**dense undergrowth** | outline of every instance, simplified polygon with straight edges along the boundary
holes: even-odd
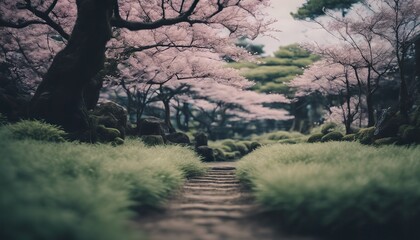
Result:
[[[358,235],[357,239],[375,236],[384,236],[393,239],[416,239],[420,236],[418,226],[420,219],[420,146],[411,148],[392,146],[381,148],[368,147],[354,142],[332,142],[324,143],[288,145],[280,144],[265,146],[244,157],[238,164],[237,174],[241,180],[251,185],[259,202],[272,214],[282,222],[289,230],[301,232],[329,234],[336,235],[352,233],[348,236]]]
[[[54,239],[132,239],[133,234],[127,228],[129,219],[140,209],[159,207],[173,190],[179,188],[186,177],[203,173],[205,168],[194,152],[186,148],[174,146],[146,147],[138,140],[127,140],[124,145],[115,147],[103,144],[95,145],[66,142],[59,143],[26,139],[13,132],[13,125],[8,125],[0,128],[0,235],[0,239],[41,239],[45,240]]]

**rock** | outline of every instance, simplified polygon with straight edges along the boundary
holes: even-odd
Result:
[[[400,126],[405,124],[407,123],[403,116],[402,116],[393,110],[389,109],[384,109],[376,124],[375,129],[373,136],[376,139],[390,137],[396,137],[398,133]]]
[[[195,147],[197,148],[201,146],[208,146],[208,138],[206,134],[201,132],[195,134]]]
[[[200,146],[196,148],[196,152],[197,152],[199,156],[201,156],[204,162],[210,162],[215,161],[215,158],[213,149],[207,146]]]
[[[324,135],[321,133],[317,133],[312,135],[308,138],[307,142],[309,143],[312,143],[321,142],[321,140]]]
[[[154,117],[149,117],[141,119],[140,118],[138,133],[139,136],[152,135],[159,135],[163,137],[164,136],[168,134],[169,134],[169,128],[162,119],[161,119]]]
[[[116,137],[112,143],[113,146],[123,145],[124,144],[124,140],[121,138],[117,137],[117,139]]]
[[[375,127],[371,127],[369,128],[364,128],[360,129],[358,133],[356,134],[356,138],[361,142],[359,143],[366,144],[372,144],[374,140],[374,137]]]
[[[151,146],[164,145],[165,143],[163,137],[160,135],[143,135],[145,136],[141,136],[141,139],[146,146]]]
[[[336,131],[332,132],[331,132],[322,137],[321,142],[337,141],[341,141],[343,137],[343,134],[339,132],[334,132]]]
[[[393,137],[390,137],[386,138],[376,139],[373,143],[373,145],[378,146],[385,145],[396,144],[398,142],[398,138]]]
[[[172,143],[184,145],[190,145],[191,143],[189,138],[188,135],[185,134],[180,132],[174,132],[176,133],[171,133],[165,136],[166,140],[167,140]]]
[[[115,141],[115,139],[120,137],[121,135],[120,131],[118,129],[114,128],[108,128],[103,125],[98,125],[96,129],[97,129],[97,133],[98,137],[101,142],[110,142]]]
[[[108,128],[112,128],[117,129],[120,133],[120,137],[124,139],[126,134],[125,135],[127,124],[127,111],[121,106],[115,103],[111,102],[102,103],[93,110],[90,115],[96,121],[98,125],[103,125]]]
[[[343,135],[342,141],[344,141],[351,142],[356,140],[356,134],[348,134],[344,136]]]

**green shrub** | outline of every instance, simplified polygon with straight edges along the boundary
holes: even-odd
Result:
[[[46,240],[65,239],[81,240],[92,239],[112,240],[121,239],[139,239],[139,236],[132,236],[136,232],[129,226],[135,212],[130,209],[158,207],[162,205],[172,191],[180,187],[186,177],[202,174],[206,169],[192,150],[175,146],[163,146],[152,148],[145,148],[141,141],[128,139],[124,145],[115,147],[103,144],[92,145],[70,142],[60,144],[29,140],[22,141],[11,138],[5,129],[0,129],[0,186],[0,224],[2,228],[0,232],[0,239],[42,239]]]
[[[246,145],[242,143],[237,143],[236,145],[236,149],[240,152],[242,156],[247,154],[249,151]]]
[[[356,140],[356,134],[346,134],[348,135],[344,135],[342,138],[342,142],[343,141],[351,142]]]
[[[368,128],[364,128],[360,129],[358,133],[357,134],[357,139],[358,139],[360,143],[365,144],[371,144],[373,143],[373,139],[375,130],[375,127],[372,127]]]
[[[223,145],[221,148],[224,152],[232,152],[232,149],[228,146]]]
[[[235,142],[231,140],[226,140],[222,142],[222,146],[223,145],[229,148],[231,150],[228,152],[232,152],[237,150],[237,148]]]
[[[233,160],[237,157],[236,156],[235,152],[228,152],[230,153],[226,153],[225,155],[228,160]]]
[[[312,135],[308,138],[307,142],[309,143],[312,143],[321,142],[321,140],[324,135],[321,133],[317,133]]]
[[[333,131],[337,128],[337,124],[332,122],[328,122],[324,124],[321,127],[321,132],[324,136],[325,135]]]
[[[250,141],[242,141],[242,142],[247,148],[249,153],[249,150],[250,152],[252,142]]]
[[[30,139],[42,141],[55,142],[64,142],[65,140],[66,134],[60,127],[43,122],[39,121],[26,120],[22,120],[22,121],[6,126],[7,130],[11,133],[12,137],[21,140],[26,139]]]
[[[225,152],[222,149],[218,148],[214,148],[213,151],[214,149],[214,153],[215,161],[225,161],[227,160]]]
[[[343,134],[339,132],[331,132],[327,134],[321,138],[321,142],[337,141],[341,141],[343,137]]]
[[[368,237],[371,230],[374,234],[394,232],[398,235],[386,239],[400,239],[401,235],[406,239],[419,239],[418,223],[420,219],[420,165],[419,159],[420,147],[407,147],[389,146],[382,148],[374,148],[354,142],[332,142],[326,143],[266,146],[246,156],[237,163],[237,175],[242,181],[251,185],[258,202],[274,215],[278,217],[283,226],[290,230],[302,232],[311,232],[343,235],[356,232]],[[357,237],[348,239],[361,239]],[[342,239],[338,237],[331,239]]]

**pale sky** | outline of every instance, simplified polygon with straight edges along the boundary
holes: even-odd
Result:
[[[277,40],[270,37],[258,37],[254,42],[265,45],[264,49],[267,54],[271,54],[280,46],[298,42],[306,42],[319,41],[328,37],[328,34],[321,30],[319,26],[313,23],[294,20],[290,14],[290,12],[295,12],[306,0],[271,0],[272,4],[271,8],[267,9],[267,16],[277,20],[271,27],[281,31],[272,33],[277,39]]]

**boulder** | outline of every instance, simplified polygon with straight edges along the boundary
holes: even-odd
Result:
[[[120,133],[120,137],[124,139],[126,134],[125,135],[127,124],[127,111],[121,106],[113,102],[105,102],[97,106],[91,113],[91,117],[96,121],[98,125],[103,125],[108,128],[112,128],[117,129]]]
[[[196,148],[196,152],[197,152],[199,156],[201,156],[204,162],[210,162],[215,161],[215,158],[213,149],[207,146],[200,146]]]
[[[321,141],[321,140],[324,135],[325,134],[320,133],[316,133],[312,135],[308,138],[307,142],[310,143],[322,142]]]
[[[140,137],[142,138],[141,139],[146,146],[152,146],[163,145],[165,144],[164,141],[163,137],[160,135],[145,135]]]
[[[169,134],[169,128],[162,119],[161,119],[154,117],[148,117],[146,118],[140,119],[138,127],[139,127],[138,131],[138,135],[140,136],[153,135],[159,135],[163,137],[164,136],[168,134]]]
[[[106,127],[103,125],[98,125],[96,129],[97,136],[100,142],[111,142],[115,141],[116,138],[120,138],[121,136],[121,134],[119,130],[115,128],[110,128]]]
[[[400,126],[406,124],[407,122],[396,110],[388,109],[384,109],[379,117],[375,127],[375,130],[373,135],[374,139],[377,139],[391,137],[396,137],[399,131]]]
[[[197,148],[201,146],[208,146],[208,138],[206,134],[201,132],[195,134],[195,147]]]
[[[167,135],[165,135],[166,140],[167,140],[172,143],[184,145],[190,145],[191,143],[189,137],[184,133],[178,132],[174,132],[176,133],[171,133]]]
[[[334,132],[331,132],[325,135],[321,138],[321,142],[337,141],[341,141],[343,137],[343,134],[342,133],[333,131]]]

